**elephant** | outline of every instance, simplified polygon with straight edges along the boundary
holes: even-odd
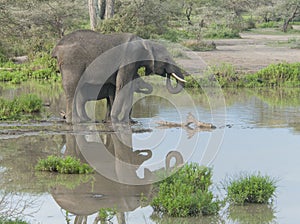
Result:
[[[115,91],[116,89],[114,85],[108,83],[108,84],[103,85],[100,91],[99,90],[99,86],[97,85],[89,84],[83,89],[86,91],[81,91],[82,96],[85,101],[82,101],[82,105],[80,105],[78,113],[82,115],[83,116],[85,120],[89,120],[89,118],[85,110],[85,104],[87,101],[96,100],[106,99],[107,103],[107,110],[104,121],[105,123],[109,121],[110,121],[110,116],[111,110],[115,96]],[[149,84],[142,80],[137,73],[134,78],[134,84],[133,82],[134,87],[133,88],[134,92],[140,93],[149,94],[153,91],[153,87]],[[130,116],[131,121],[134,123],[133,121]]]
[[[144,40],[136,35],[127,33],[113,34],[102,34],[89,30],[78,30],[63,37],[54,48],[51,56],[57,59],[60,71],[62,74],[62,83],[67,102],[66,109],[66,118],[67,123],[85,121],[86,117],[82,114],[80,109],[86,100],[81,96],[85,96],[81,92],[88,92],[89,85],[99,85],[99,90],[104,86],[109,84],[109,90],[113,85],[115,88],[115,98],[111,113],[111,118],[113,122],[129,122],[129,116],[134,92],[132,82],[139,68],[145,67],[146,75],[155,74],[162,76],[167,76],[166,86],[169,92],[174,94],[180,92],[184,86],[184,74],[171,57],[165,47],[153,42]],[[172,75],[176,80],[176,86],[172,86],[170,79]],[[78,96],[76,101],[73,99]],[[122,118],[119,114],[123,114]],[[92,97],[97,99],[97,96]]]

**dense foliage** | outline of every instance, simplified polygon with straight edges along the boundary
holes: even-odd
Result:
[[[227,198],[230,204],[235,204],[242,205],[248,203],[253,203],[266,204],[270,202],[275,196],[276,184],[275,180],[268,176],[263,176],[260,174],[242,174],[236,178],[229,179],[225,185],[227,193]]]
[[[158,191],[156,195],[153,199],[151,205],[156,212],[166,215],[178,217],[182,217],[202,215],[209,215],[218,213],[220,206],[220,201],[216,200],[213,195],[210,189],[212,183],[211,179],[212,175],[211,169],[206,167],[202,167],[196,164],[190,164],[184,166],[173,175],[164,180],[160,184],[159,182]]]
[[[199,39],[204,37],[213,38],[227,38],[238,37],[240,31],[250,29],[260,25],[264,27],[275,26],[284,31],[290,29],[290,22],[298,21],[300,12],[299,1],[291,0],[284,1],[278,0],[263,1],[251,0],[243,0],[239,1],[231,0],[155,0],[148,1],[142,0],[130,1],[132,0],[109,1],[114,3],[113,16],[104,16],[98,5],[109,0],[95,1],[89,1],[73,0],[69,1],[49,0],[20,0],[10,1],[0,1],[0,62],[12,57],[49,50],[60,37],[76,29],[91,28],[89,17],[95,17],[96,28],[104,32],[133,32],[145,38],[156,37],[161,37],[174,40],[181,40],[182,34],[189,34],[183,36]],[[95,3],[96,17],[92,14],[87,3]]]
[[[42,111],[43,107],[42,101],[37,95],[33,94],[29,94],[25,95],[17,96],[15,98],[11,100],[0,98],[0,120],[21,120],[34,118],[38,113]]]
[[[31,79],[45,81],[58,81],[61,77],[57,73],[57,67],[55,59],[51,58],[50,54],[46,53],[40,53],[35,56],[32,60],[30,59],[26,62],[22,64],[17,64],[11,61],[6,62],[4,63],[0,63],[0,67],[3,67],[0,71],[0,81],[4,82],[8,82],[16,84],[20,84],[20,83]]]
[[[44,171],[57,172],[63,174],[86,174],[93,173],[93,169],[87,164],[83,163],[81,163],[79,159],[74,158],[70,156],[63,158],[55,156],[50,156],[45,159],[40,159],[37,164],[35,168],[40,171]]]

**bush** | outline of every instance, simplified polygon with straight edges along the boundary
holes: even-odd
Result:
[[[55,59],[51,58],[50,54],[46,53],[40,53],[34,56],[36,57],[32,61],[22,64],[15,64],[11,61],[4,63],[0,64],[3,69],[0,72],[0,81],[5,82],[10,82],[14,84],[19,84],[30,79],[48,81],[56,81],[60,80],[60,76],[57,75],[57,67]]]
[[[0,216],[0,224],[28,224],[28,222],[18,219],[15,220],[2,218]]]
[[[252,75],[248,75],[245,79],[246,79],[247,86],[251,87],[254,86],[281,87],[279,86],[291,87],[295,87],[300,86],[300,63],[280,63],[278,64],[271,64],[265,68],[264,68]]]
[[[193,88],[200,89],[201,87],[200,82],[199,78],[198,80],[195,76],[189,75],[191,76],[186,76],[185,79],[186,80],[185,87],[187,89],[195,89]]]
[[[241,78],[233,65],[225,63],[220,64],[222,65],[212,66],[211,66],[208,72],[208,73],[212,75],[213,76],[208,78],[214,79],[218,82],[221,87],[241,87],[244,85],[241,79]]]
[[[280,26],[281,25],[277,22],[273,21],[268,21],[270,22],[266,22],[260,23],[256,25],[258,29],[259,28],[279,28]]]
[[[184,46],[192,50],[193,51],[208,51],[215,50],[216,48],[216,44],[213,42],[207,42],[195,40],[188,40],[190,41],[186,41],[182,43],[183,45]]]
[[[239,31],[230,27],[229,27],[225,24],[211,24],[205,31],[204,29],[203,37],[208,38],[215,39],[222,38],[222,39],[226,38],[230,39],[231,38],[240,38]]]
[[[174,29],[168,28],[170,29],[166,29],[165,33],[163,33],[160,37],[166,40],[173,42],[179,42],[180,40],[187,39],[195,39],[196,37],[197,36],[192,33],[193,32],[189,32],[185,30]]]
[[[17,97],[16,96],[13,100],[9,100],[1,98],[0,99],[0,120],[21,120],[26,118],[29,119],[33,117],[34,113],[38,113],[42,111],[43,105],[42,106],[42,101],[37,95],[33,94],[27,94],[29,95],[24,95]]]
[[[143,38],[149,39],[154,35],[160,35],[164,33],[167,29],[168,23],[168,18],[165,14],[165,10],[163,5],[161,4],[159,0],[151,0],[153,1],[133,2],[130,1],[121,3],[120,7],[116,7],[117,12],[112,19],[102,21],[97,29],[102,33],[121,32],[125,32],[134,33]]]
[[[234,204],[243,205],[247,203],[253,203],[266,204],[270,202],[275,196],[276,184],[275,180],[268,176],[263,176],[259,174],[242,174],[237,177],[238,178],[230,179],[224,184],[227,192],[227,199],[230,204]]]
[[[201,167],[196,164],[189,164],[191,165],[186,165],[180,169],[174,174],[158,184],[158,192],[151,202],[151,206],[153,207],[155,212],[161,213],[170,216],[179,217],[196,216],[200,214],[205,215],[210,215],[218,213],[220,206],[220,201],[214,199],[212,192],[208,190],[212,183],[211,181],[212,173],[211,169],[206,167]]]
[[[67,158],[62,158],[55,156],[50,156],[46,158],[48,159],[40,159],[37,164],[35,168],[36,170],[43,171],[57,172],[63,174],[86,174],[93,173],[93,169],[87,164],[81,163],[79,159],[76,159],[70,156],[65,157]]]

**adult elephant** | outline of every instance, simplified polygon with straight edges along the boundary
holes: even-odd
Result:
[[[89,85],[99,85],[99,90],[106,85],[114,86],[116,99],[111,112],[112,121],[121,121],[128,122],[131,109],[133,91],[133,81],[139,67],[146,67],[146,75],[155,73],[163,76],[167,75],[167,89],[172,93],[177,93],[182,90],[184,82],[184,76],[167,51],[163,46],[144,40],[132,34],[116,34],[104,35],[93,31],[85,30],[79,30],[67,35],[60,40],[52,52],[52,56],[57,58],[59,67],[62,74],[62,81],[67,101],[66,114],[67,122],[74,122],[87,120],[84,114],[80,114],[82,104],[86,101],[83,96],[82,92],[88,91]],[[170,80],[171,74],[176,78],[177,84],[174,88]],[[73,103],[75,92],[77,99],[74,108]],[[123,114],[121,118],[119,114]],[[72,113],[74,117],[72,120]]]

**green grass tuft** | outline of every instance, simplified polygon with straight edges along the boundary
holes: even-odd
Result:
[[[154,209],[154,211],[165,215],[177,217],[183,217],[203,215],[208,215],[217,214],[220,208],[221,201],[215,200],[212,193],[209,189],[212,183],[211,179],[212,175],[211,169],[206,167],[202,167],[197,164],[190,164],[184,166],[171,176],[160,182],[158,187],[158,191],[156,195],[152,200],[151,205]]]
[[[76,159],[70,156],[68,156],[65,158],[63,158],[55,156],[49,156],[45,159],[40,159],[37,164],[35,168],[36,170],[40,171],[44,171],[57,172],[63,174],[89,174],[94,172],[94,171],[88,164],[82,163],[81,163],[79,159]]]
[[[230,204],[245,205],[243,204],[252,203],[265,204],[270,203],[275,196],[275,192],[277,187],[275,180],[268,176],[263,176],[259,173],[257,174],[240,174],[238,177],[229,179],[224,185],[227,192],[227,199]]]
[[[13,100],[9,100],[1,98],[0,99],[0,120],[19,120],[30,119],[34,117],[34,114],[36,114],[42,111],[43,107],[42,101],[37,95],[33,94],[26,94],[28,95],[24,95],[17,97],[16,96]]]

